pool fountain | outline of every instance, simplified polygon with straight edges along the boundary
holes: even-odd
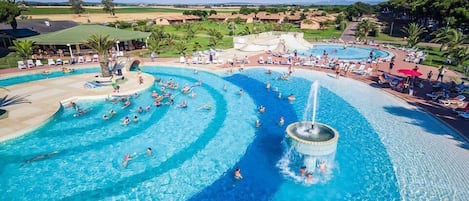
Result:
[[[317,97],[319,86],[318,81],[315,81],[311,86],[305,111],[304,110],[303,121],[290,124],[286,129],[289,140],[288,140],[290,147],[303,156],[303,162],[308,172],[314,172],[317,167],[322,169],[330,165],[334,160],[339,136],[338,132],[330,126],[321,123],[315,122],[316,117]]]

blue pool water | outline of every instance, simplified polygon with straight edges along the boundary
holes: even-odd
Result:
[[[375,48],[363,47],[356,47],[349,46],[344,49],[344,47],[340,45],[332,45],[326,44],[328,45],[315,45],[308,51],[303,53],[307,56],[311,54],[314,56],[322,56],[324,51],[328,52],[328,57],[333,58],[338,58],[341,60],[364,60],[368,59],[371,51],[373,51],[374,58],[378,57],[383,58],[388,57],[389,53],[386,51],[379,50]]]
[[[39,72],[35,74],[30,74],[11,77],[4,79],[0,79],[0,86],[9,86],[26,82],[35,81],[44,79],[53,78],[64,76],[68,76],[73,75],[85,73],[95,73],[100,72],[100,69],[96,68],[78,68],[80,69],[75,69],[74,72],[70,73],[64,73],[61,71],[53,71],[49,73],[51,74],[43,75],[43,74]]]
[[[128,199],[179,200],[345,200],[400,200],[399,190],[393,168],[386,151],[377,134],[357,110],[335,94],[322,87],[319,94],[318,121],[329,124],[340,132],[340,137],[334,163],[328,175],[315,174],[315,184],[307,184],[288,175],[296,174],[301,162],[287,156],[288,148],[285,142],[285,127],[277,124],[280,115],[285,117],[285,125],[298,120],[302,117],[311,81],[294,77],[289,81],[276,80],[280,73],[268,75],[261,69],[252,69],[239,74],[221,76],[205,72],[194,73],[190,70],[174,68],[151,67],[143,70],[166,81],[171,79],[180,85],[192,85],[199,80],[203,82],[202,86],[193,86],[194,98],[174,90],[176,104],[187,101],[189,106],[184,109],[169,104],[156,108],[150,95],[152,90],[159,91],[161,86],[157,83],[138,97],[133,99],[130,108],[122,108],[121,104],[102,101],[79,101],[79,105],[90,110],[89,114],[73,118],[74,111],[70,108],[64,108],[42,127],[20,138],[0,143],[0,200],[124,200]],[[286,95],[292,93],[298,98],[294,103],[277,97],[277,93],[264,89],[267,81]],[[132,117],[137,114],[140,122],[124,126],[119,124],[125,116]],[[130,153],[134,158],[125,169],[120,165],[125,153]],[[232,171],[239,166],[244,179],[234,182]],[[111,109],[118,111],[115,117],[105,121],[100,118]],[[137,113],[138,107],[152,105],[149,112]],[[266,112],[261,114],[255,109],[259,105],[266,105]],[[153,147],[153,156],[148,156],[144,153],[147,147]],[[263,125],[256,130],[253,123],[258,118]],[[279,165],[281,161],[291,160],[288,167]],[[211,104],[212,110],[203,110],[205,104]],[[237,93],[241,87],[245,91],[241,97]],[[228,90],[223,90],[225,84]]]

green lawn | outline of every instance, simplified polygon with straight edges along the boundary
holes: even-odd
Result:
[[[383,33],[379,33],[377,37],[369,37],[370,40],[385,41],[404,41],[403,38],[399,37],[395,37],[389,36],[390,35]]]
[[[333,26],[332,26],[322,30],[302,30],[298,28],[295,28],[293,31],[303,32],[304,34],[304,39],[308,40],[309,41],[319,41],[325,39],[327,39],[340,38],[340,35],[341,37],[343,31],[342,30],[338,30]]]
[[[17,56],[17,54],[13,52],[8,54],[7,55],[0,58],[0,69],[4,69],[13,67],[17,67],[17,61],[23,60],[21,58]]]
[[[439,50],[439,47],[432,47],[419,45],[417,46],[420,50],[424,50],[425,55],[427,55],[426,59],[423,61],[423,65],[438,67],[442,65],[448,66],[451,70],[459,72],[464,73],[464,71],[463,67],[460,67],[453,65],[446,64],[446,58],[447,57],[443,56],[444,52]],[[401,47],[402,45],[391,43],[388,43],[393,46],[397,47]],[[467,62],[464,62],[463,66],[469,66],[469,61],[465,61]],[[388,44],[387,42],[383,44]]]
[[[460,67],[458,67],[454,65],[450,65],[446,64],[446,57],[443,56],[444,52],[440,51],[438,47],[418,46],[420,49],[424,49],[424,51],[427,56],[426,60],[423,63],[424,65],[435,66],[437,67],[442,65],[449,66],[450,69],[459,72],[464,73],[464,69],[461,65]],[[469,61],[464,61],[463,66],[468,66],[469,66]]]

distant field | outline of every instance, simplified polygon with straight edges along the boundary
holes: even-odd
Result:
[[[70,8],[64,7],[60,6],[62,7],[31,7],[27,8],[27,10],[22,12],[22,15],[35,15],[58,14],[73,14],[72,10]],[[177,13],[181,13],[185,10],[184,9],[174,8],[158,8],[138,7],[126,7],[122,8],[116,8],[116,13],[147,13],[158,12]],[[86,7],[84,13],[105,13],[102,9],[97,7],[95,8]],[[222,13],[227,12],[232,12],[229,10],[218,10],[216,11]],[[193,9],[187,9],[190,10],[195,10]]]

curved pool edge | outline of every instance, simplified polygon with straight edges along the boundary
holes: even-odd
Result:
[[[90,89],[83,87],[84,82],[91,80],[94,74],[90,73],[41,80],[19,84],[11,86],[9,94],[20,95],[30,95],[26,98],[31,101],[31,104],[24,104],[14,105],[6,109],[9,111],[9,117],[5,119],[0,120],[0,142],[14,139],[25,135],[47,123],[59,111],[63,104],[72,100],[84,100],[101,99],[105,98],[109,95],[126,95],[131,94],[145,90],[153,86],[155,78],[148,74],[142,73],[144,81],[143,85],[138,84],[138,72],[127,72],[126,77],[133,77],[136,79],[130,79],[121,85],[122,92],[118,93],[108,93],[113,91],[111,86],[106,86]],[[24,92],[24,89],[29,89],[29,91]],[[29,113],[24,113],[24,111],[29,111]]]
[[[390,61],[392,57],[396,55],[391,51],[384,49],[379,48],[375,46],[366,45],[362,44],[346,44],[352,47],[373,48],[374,49],[375,49],[389,53],[388,54],[388,56],[384,57],[380,58],[382,59]],[[312,45],[345,45],[342,43],[332,43],[316,42],[318,43],[314,42],[313,41]],[[362,60],[351,59],[349,60],[345,60],[348,61],[360,61]]]

